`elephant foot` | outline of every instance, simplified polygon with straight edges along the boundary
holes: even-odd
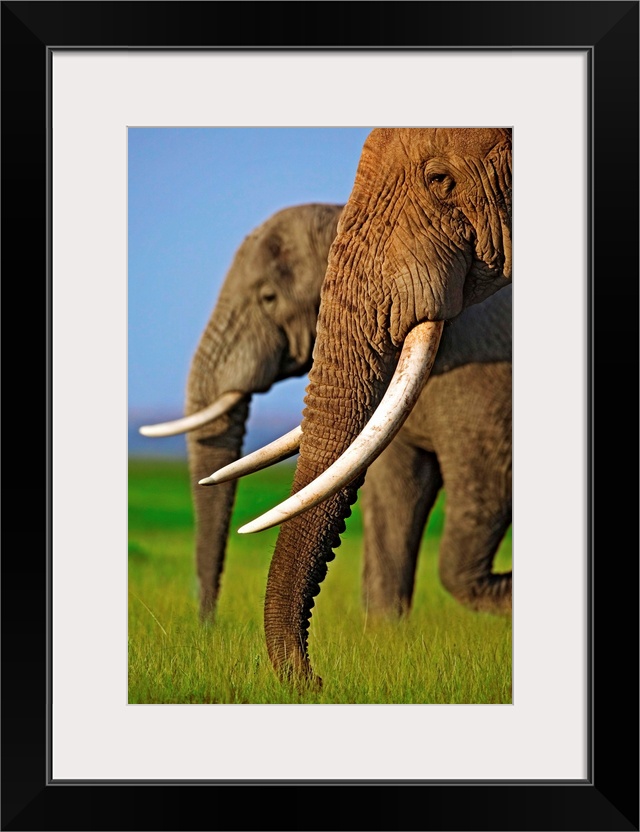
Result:
[[[485,612],[496,615],[512,615],[512,574],[510,573],[493,574],[477,581],[472,585],[461,588],[452,589],[451,593],[458,602],[469,609],[479,612]]]
[[[373,600],[370,596],[363,599],[363,607],[366,615],[373,620],[400,620],[405,618],[409,615],[411,608],[411,601],[408,599],[397,597]]]

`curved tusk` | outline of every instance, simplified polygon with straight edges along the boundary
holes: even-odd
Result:
[[[239,478],[248,474],[253,473],[295,455],[299,451],[302,429],[298,426],[278,439],[238,460],[221,468],[208,477],[198,481],[200,485],[213,485]]]
[[[238,529],[241,534],[262,531],[292,518],[330,497],[364,471],[393,438],[406,419],[418,398],[428,378],[436,356],[443,327],[443,321],[421,323],[412,329],[405,340],[400,358],[388,388],[378,407],[357,438],[331,466],[313,481],[279,505]]]
[[[213,421],[226,413],[240,401],[246,395],[241,392],[226,392],[211,405],[193,414],[173,421],[152,425],[140,426],[139,431],[142,435],[150,437],[162,437],[175,435],[187,432],[203,426]]]

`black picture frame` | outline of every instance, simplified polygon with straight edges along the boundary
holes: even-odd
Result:
[[[8,401],[19,414],[19,464],[10,454],[10,478],[4,499],[15,500],[15,510],[5,513],[6,546],[2,558],[2,830],[312,830],[638,830],[638,496],[635,464],[638,458],[638,2],[506,2],[297,3],[299,13],[291,15],[292,3],[144,2],[2,2],[2,261],[7,308],[26,324],[25,346],[13,344],[5,370],[18,351],[39,368],[28,381],[15,375],[17,388],[27,394]],[[588,777],[584,782],[526,781],[450,782],[304,781],[304,757],[314,751],[312,734],[301,750],[301,781],[228,783],[152,781],[57,783],[49,779],[51,694],[50,585],[52,516],[51,473],[51,361],[50,60],[53,49],[268,49],[273,47],[296,49],[583,49],[590,53],[590,180],[589,395],[588,433],[592,455],[588,461],[590,614],[588,639],[590,658]],[[562,199],[562,182],[550,182],[550,199]],[[43,392],[42,408],[33,406],[33,389]],[[40,483],[43,459],[47,464],[46,489]],[[561,321],[548,319],[545,328],[561,327]],[[33,335],[43,348],[34,356]],[[35,451],[25,461],[24,447]]]

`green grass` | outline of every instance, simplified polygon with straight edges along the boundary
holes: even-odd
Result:
[[[511,703],[511,620],[465,610],[442,589],[437,576],[437,546],[442,527],[442,497],[433,511],[421,547],[413,611],[406,621],[386,623],[370,621],[360,604],[361,518],[357,502],[315,605],[310,629],[309,648],[313,668],[324,679],[323,689],[300,693],[278,682],[266,654],[262,624],[263,601],[270,559],[279,529],[241,537],[235,529],[288,495],[294,467],[288,462],[245,478],[239,484],[216,623],[205,627],[198,621],[198,596],[193,557],[193,517],[186,465],[183,461],[131,460],[129,466],[129,615],[128,646],[130,703],[391,703]],[[511,533],[501,545],[495,568],[500,572],[511,567]]]

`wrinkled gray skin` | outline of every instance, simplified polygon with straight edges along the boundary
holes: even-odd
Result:
[[[411,609],[418,552],[428,517],[442,485],[446,494],[443,534],[439,551],[439,573],[442,584],[458,601],[471,609],[500,614],[511,612],[511,573],[492,573],[494,557],[512,519],[512,288],[508,285],[479,305],[471,306],[445,328],[432,373],[418,401],[396,437],[369,467],[360,497],[363,520],[364,559],[363,602],[371,615],[404,615]]]
[[[313,364],[309,374],[302,424],[302,439],[292,489],[295,494],[325,471],[356,440],[387,391],[407,335],[419,324],[433,322],[432,332],[439,331],[439,322],[455,319],[467,307],[481,302],[511,283],[511,189],[512,165],[511,130],[503,128],[388,128],[372,130],[364,145],[352,191],[341,216],[323,284]],[[322,503],[281,524],[270,566],[265,597],[264,619],[267,650],[279,677],[305,682],[317,680],[307,654],[311,612],[348,517],[364,479],[363,473]],[[459,587],[459,576],[443,575],[446,581]],[[484,591],[490,596],[495,589],[488,583]]]
[[[234,391],[246,392],[246,397],[229,412],[212,423],[187,434],[187,445],[196,527],[196,562],[200,588],[200,616],[204,621],[213,618],[218,596],[236,487],[235,481],[210,487],[198,486],[198,481],[238,458],[241,451],[251,394],[268,390],[278,380],[306,373],[310,367],[319,302],[320,287],[325,273],[328,254],[342,206],[323,204],[308,204],[280,210],[247,236],[239,248],[223,284],[215,307],[194,354],[188,379],[185,414],[189,415],[211,404],[224,393]]]

